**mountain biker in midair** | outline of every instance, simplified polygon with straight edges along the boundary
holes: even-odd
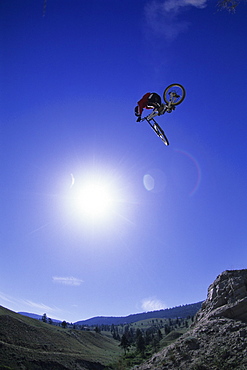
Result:
[[[136,121],[139,122],[142,120],[141,116],[144,108],[147,109],[161,108],[162,111],[162,106],[161,97],[156,93],[147,93],[138,101],[137,105],[138,104],[135,108],[135,115],[138,117]]]

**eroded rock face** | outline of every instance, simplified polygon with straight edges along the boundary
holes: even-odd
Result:
[[[143,364],[134,368],[137,370],[149,370],[147,369],[159,370],[220,370],[224,369],[247,370],[247,269],[241,270],[223,271],[208,288],[207,299],[203,302],[202,307],[197,314],[193,326],[182,336],[177,341],[156,354],[149,360]]]
[[[246,322],[247,322],[247,269],[242,270],[230,270],[225,271],[219,275],[213,283],[209,286],[208,290],[207,299],[203,302],[202,307],[196,316],[196,322],[200,321],[207,318],[214,317],[225,317]]]
[[[224,370],[247,370],[247,324],[240,321],[236,321],[232,319],[224,318],[215,318],[204,322],[200,322],[194,327],[172,344],[153,356],[152,358],[143,364],[134,368],[136,370]]]

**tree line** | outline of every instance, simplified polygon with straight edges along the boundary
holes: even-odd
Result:
[[[111,325],[111,332],[114,339],[120,341],[120,346],[124,351],[125,356],[130,347],[135,347],[136,351],[144,357],[145,351],[148,350],[152,352],[157,352],[160,347],[160,342],[163,338],[165,336],[175,330],[179,330],[181,328],[188,328],[190,322],[193,322],[194,318],[189,316],[185,320],[184,318],[168,319],[152,319],[147,322],[143,323],[137,323],[117,326]]]
[[[140,326],[145,326],[152,327],[152,330],[164,329],[165,334],[167,334],[172,330],[174,330],[182,326],[188,327],[188,321],[193,319],[194,316],[189,315],[186,319],[184,318],[155,318],[139,323],[138,322],[122,324],[117,325],[113,324],[109,325],[110,324],[92,325],[82,325],[70,323],[65,321],[59,322],[55,322],[44,313],[42,316],[41,320],[46,323],[53,325],[60,326],[64,328],[69,328],[77,330],[94,331],[99,333],[104,332],[111,332],[114,339],[120,340],[122,335],[126,334],[126,330],[130,330],[131,332],[136,330],[132,327],[137,325]],[[147,329],[141,329],[144,331]]]

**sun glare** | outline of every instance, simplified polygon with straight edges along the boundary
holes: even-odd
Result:
[[[128,220],[129,215],[130,193],[126,184],[124,174],[117,172],[115,169],[104,168],[80,169],[76,172],[72,172],[70,180],[70,187],[66,181],[66,196],[64,197],[66,208],[66,212],[65,217],[68,217],[68,223],[73,224],[76,229],[85,231],[85,227],[91,232],[92,228],[100,228],[107,232],[121,224],[124,220]]]
[[[78,202],[77,206],[79,211],[88,215],[88,216],[95,217],[105,216],[112,210],[113,204],[113,200],[111,192],[104,184],[98,184],[90,183],[84,186],[83,186],[78,195]]]
[[[102,221],[109,220],[109,217],[113,215],[116,210],[115,208],[118,201],[119,196],[116,185],[114,181],[108,178],[100,176],[93,176],[89,174],[89,175],[84,178],[79,179],[75,177],[73,186],[71,188],[71,193],[73,202],[71,204],[75,217],[82,217],[88,220],[100,220]]]

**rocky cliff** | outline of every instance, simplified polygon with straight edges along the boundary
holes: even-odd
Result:
[[[197,313],[197,321],[201,321],[205,319],[216,317],[225,317],[246,322],[247,322],[247,269],[242,270],[226,271],[219,275],[213,283],[209,286],[208,291],[207,299],[203,302],[201,310]]]
[[[135,367],[135,370],[145,370],[149,369],[162,370],[230,370],[234,369],[241,370],[247,370],[247,269],[241,270],[225,271],[219,275],[213,283],[209,286],[207,297],[197,314],[193,325],[188,332],[181,337],[174,343],[153,356],[150,360],[143,364]]]

